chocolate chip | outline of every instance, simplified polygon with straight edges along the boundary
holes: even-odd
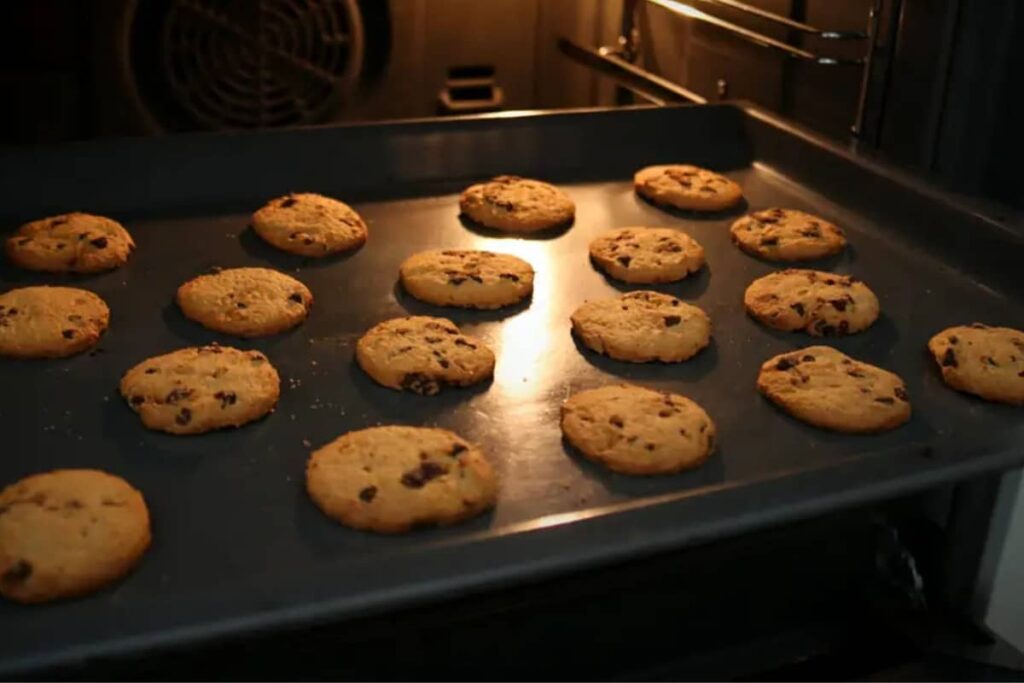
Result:
[[[297,203],[297,199],[293,197],[289,196],[282,201],[279,206],[282,208],[288,208],[292,206]]]
[[[108,240],[104,237],[100,237],[94,239],[89,242],[94,247],[98,249],[105,249],[108,245]]]
[[[23,238],[17,241],[18,246],[24,246],[31,242],[33,238]]]
[[[133,395],[130,400],[131,404],[136,406],[140,405],[145,402],[145,397],[138,395]]]
[[[483,284],[483,279],[478,275],[474,274],[470,274],[469,273],[468,278],[480,284]]]
[[[293,293],[288,297],[290,301],[301,304],[303,303],[303,296],[299,293]]]
[[[836,284],[836,280],[832,278],[827,278],[824,280],[824,284],[829,285],[834,285]]]
[[[377,487],[373,486],[369,486],[362,489],[359,493],[359,497],[362,501],[367,503],[371,502],[375,497],[377,493]]]
[[[672,415],[677,411],[666,409],[662,409],[664,410],[659,411],[658,416],[664,418],[670,417]]]
[[[76,499],[72,499],[65,503],[65,508],[72,509],[82,509],[84,506],[82,502]]]
[[[802,303],[796,302],[789,307],[799,315],[802,316],[805,314],[805,308]]]
[[[154,374],[160,371],[156,368],[148,368],[145,370],[145,374]]]
[[[908,393],[905,388],[901,387],[897,387],[894,391],[895,396],[902,401],[907,402],[909,401],[909,397]]]
[[[820,238],[822,234],[819,228],[812,226],[801,231],[800,234],[805,237],[812,238]]]
[[[652,443],[646,443],[645,446],[646,450],[651,451],[655,450],[656,446]]]
[[[467,279],[466,277],[458,276],[449,277],[448,284],[459,285]]]
[[[799,364],[799,361],[791,358],[783,358],[778,361],[776,366],[776,370],[782,371],[786,371],[794,367]]]
[[[237,400],[237,396],[234,392],[226,391],[218,391],[213,396],[220,401],[222,410],[223,409],[230,405],[234,405]]]
[[[520,282],[520,276],[510,273],[502,273],[498,276],[502,279],[506,279],[515,282]]]
[[[174,388],[165,398],[165,402],[172,405],[176,404],[181,400],[189,398],[193,393],[192,389]]]
[[[240,309],[245,309],[247,308],[247,304],[243,302],[236,302],[236,307]]]
[[[443,342],[442,338],[432,336],[428,336],[424,338],[427,343],[432,344],[437,344]]]
[[[627,256],[621,256],[616,259],[622,266],[628,268],[631,261],[631,257]]]
[[[468,451],[468,447],[460,443],[454,443],[448,454],[452,457],[458,457],[462,452]]]
[[[72,314],[67,317],[68,321],[75,323],[79,323],[83,320],[82,316],[76,314]],[[13,309],[7,314],[12,315],[17,311]]]
[[[303,240],[304,245],[312,245],[315,241],[311,238],[308,237]]]
[[[405,486],[409,488],[422,488],[429,481],[445,474],[446,470],[438,464],[431,461],[427,461],[421,463],[417,469],[411,470],[403,474],[400,481]]]
[[[680,324],[681,320],[681,316],[672,315],[664,316],[664,323],[666,327],[671,327]]]
[[[941,360],[941,367],[958,367],[958,361],[955,353],[952,348],[948,348],[943,356]]]
[[[191,420],[192,414],[190,408],[181,408],[181,409],[175,419],[175,422],[179,425],[187,425]]]
[[[995,367],[999,367],[999,363],[989,356],[982,357],[983,362],[990,366]]]
[[[442,358],[438,360],[438,363],[442,368],[447,369],[450,367],[450,363],[447,359]]]
[[[471,343],[460,337],[455,340],[454,342],[457,346],[461,346],[466,347],[472,350],[476,350],[477,346]]]
[[[66,339],[73,339],[76,333],[75,330],[70,329],[62,330],[62,336]]]
[[[18,560],[8,567],[8,569],[0,576],[0,580],[5,584],[14,584],[21,583],[28,579],[33,572],[33,568],[31,564],[24,560]]]
[[[850,370],[846,373],[851,377],[859,379],[864,378],[867,376],[859,370]]]
[[[613,416],[609,419],[609,423],[616,427],[620,429],[624,427],[624,422],[622,418],[618,416]]]
[[[958,344],[958,337],[954,336],[949,336],[948,341],[951,345],[955,345]]]
[[[421,395],[434,395],[440,392],[441,385],[438,380],[423,373],[407,373],[403,378],[401,384],[402,388]]]
[[[845,312],[848,302],[846,299],[836,299],[829,302],[835,309],[841,312]]]
[[[778,237],[765,237],[761,239],[760,244],[762,246],[773,246],[778,245],[779,241]]]
[[[890,405],[894,404],[895,399],[890,397],[878,397],[873,400],[879,403]]]
[[[56,245],[57,250],[61,250],[65,249],[66,245],[66,243],[62,242],[57,242]]]
[[[816,359],[813,355],[807,354],[808,355],[805,355],[800,359],[804,362],[812,362]]]

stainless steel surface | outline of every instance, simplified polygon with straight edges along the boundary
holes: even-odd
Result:
[[[878,34],[883,0],[873,0],[873,4],[869,12],[868,22],[867,47],[861,84],[858,99],[857,110],[854,123],[851,128],[851,134],[858,139],[863,133],[867,111],[867,102],[872,80],[872,70],[877,47]]]

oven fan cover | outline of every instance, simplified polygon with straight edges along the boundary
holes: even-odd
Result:
[[[248,129],[322,123],[334,119],[358,83],[364,57],[364,27],[356,0],[134,0],[125,13],[124,49],[130,94],[151,130],[201,130]]]

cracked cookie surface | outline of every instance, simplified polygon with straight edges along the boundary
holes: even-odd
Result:
[[[492,468],[481,450],[452,432],[441,429],[400,426],[382,426],[347,433],[313,452],[307,461],[306,484],[308,494],[320,510],[329,517],[348,526],[385,533],[400,533],[422,525],[450,524],[475,516],[492,507],[497,499],[497,482]]]
[[[72,597],[92,592],[121,579],[135,567],[150,544],[150,521],[147,506],[141,494],[123,479],[98,470],[62,469],[27,477],[0,490],[0,594],[14,601],[32,603]]]

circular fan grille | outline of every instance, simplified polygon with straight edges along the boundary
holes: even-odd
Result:
[[[163,4],[160,20],[148,22],[160,34],[147,36],[159,45],[159,59],[155,60],[160,79],[167,84],[175,109],[205,128],[257,128],[322,122],[331,119],[356,81],[362,62],[363,38],[359,12],[354,0],[172,0]],[[147,0],[140,0],[140,12]]]

